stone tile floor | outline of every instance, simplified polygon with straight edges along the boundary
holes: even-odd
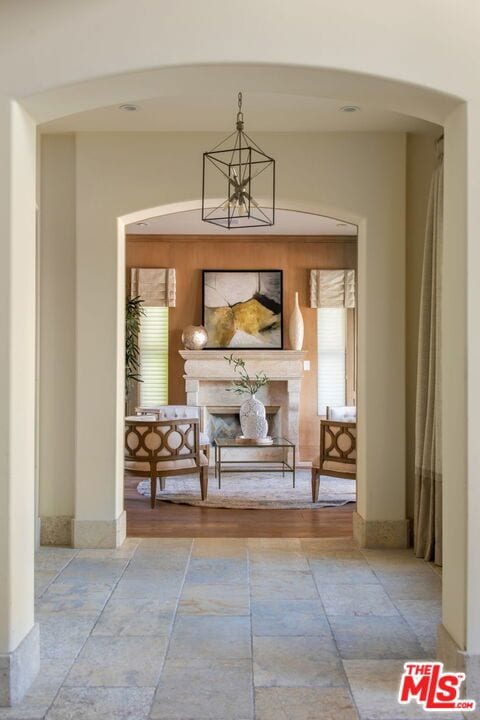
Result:
[[[432,716],[417,706],[400,707],[395,700],[404,659],[434,658],[436,627],[440,619],[441,577],[431,566],[415,558],[411,551],[360,551],[349,539],[128,539],[120,550],[75,550],[43,547],[37,554],[37,617],[41,630],[42,669],[30,693],[17,708],[0,709],[0,720],[375,720],[429,720]]]

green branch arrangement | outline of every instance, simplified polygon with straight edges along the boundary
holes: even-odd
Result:
[[[265,373],[256,373],[254,377],[250,377],[246,369],[246,364],[244,360],[240,358],[235,358],[233,353],[229,356],[223,356],[229,363],[229,365],[234,365],[234,371],[238,373],[239,379],[233,380],[232,383],[233,387],[227,390],[239,395],[246,394],[255,395],[258,390],[269,382],[269,379]]]
[[[140,353],[138,343],[138,336],[140,331],[141,319],[145,314],[143,307],[143,301],[139,296],[132,298],[127,298],[126,303],[126,318],[125,341],[125,391],[127,398],[131,387],[132,382],[143,382],[139,374],[140,366]]]

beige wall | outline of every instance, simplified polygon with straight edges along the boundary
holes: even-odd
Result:
[[[73,476],[74,472],[73,433],[75,404],[73,391],[75,335],[74,311],[75,273],[75,137],[67,135],[45,135],[42,142],[40,259],[42,279],[40,290],[41,306],[41,361],[42,369],[40,431],[40,471],[42,486],[40,512],[41,516],[74,514]],[[407,515],[413,518],[414,466],[414,428],[419,299],[426,209],[430,179],[435,160],[434,142],[432,136],[408,134],[407,138],[406,255],[406,373],[407,379],[406,422],[407,494]],[[60,415],[64,426],[71,430],[70,442],[58,443],[56,437]],[[148,263],[151,256],[146,242],[145,249]]]
[[[468,349],[478,354],[478,337],[471,336],[467,346],[467,285],[464,273],[470,253],[460,239],[465,233],[470,218],[466,215],[467,196],[465,168],[467,163],[467,152],[465,132],[467,120],[465,107],[461,107],[450,116],[445,128],[445,203],[442,301],[442,406],[449,411],[442,413],[443,487],[443,624],[462,649],[468,647],[470,652],[480,652],[480,633],[478,627],[478,600],[480,596],[480,575],[476,543],[467,552],[467,531],[472,532],[479,527],[478,514],[479,504],[473,502],[478,491],[479,474],[469,475],[469,451],[478,445],[478,439],[473,437],[474,445],[467,441],[468,404],[472,401],[474,418],[477,410],[473,385],[467,399],[466,373],[469,366]],[[467,520],[468,495],[467,481],[473,485],[470,491],[471,503],[470,510],[475,516],[473,523]],[[474,614],[467,626],[467,606],[476,597]],[[478,303],[474,312],[478,323]],[[467,564],[470,560],[472,564],[467,575]]]
[[[404,305],[405,271],[405,135],[391,133],[259,134],[254,138],[276,157],[278,165],[278,196],[280,206],[334,215],[360,224],[358,255],[359,279],[359,507],[362,514],[378,520],[401,520],[405,510],[405,425],[403,380],[405,369]],[[200,186],[198,176],[202,151],[219,140],[217,134],[107,133],[87,133],[76,135],[76,316],[71,318],[76,327],[75,473],[77,478],[75,496],[76,517],[85,520],[107,520],[118,516],[122,508],[121,470],[122,396],[121,363],[123,339],[122,315],[117,313],[117,291],[122,288],[123,246],[118,242],[116,218],[145,208],[145,215],[164,203],[198,200]],[[54,481],[43,484],[42,506],[52,506],[51,494],[66,478],[57,472]],[[388,424],[385,410],[388,397]],[[116,438],[110,431],[117,426]]]
[[[40,311],[40,347],[39,362],[41,381],[39,389],[39,478],[40,482],[39,505],[40,516],[74,516],[75,377],[75,138],[69,134],[43,137],[41,159],[40,230],[39,247],[40,279],[39,293]]]
[[[360,222],[358,257],[359,277],[359,507],[361,514],[372,519],[402,519],[405,511],[405,429],[406,423],[403,378],[407,359],[410,381],[414,376],[418,293],[415,289],[420,266],[420,247],[425,209],[421,198],[426,192],[431,160],[426,139],[412,139],[408,167],[410,182],[406,182],[405,136],[396,134],[330,134],[305,137],[293,134],[260,135],[259,140],[285,166],[294,170],[280,177],[279,197],[288,199],[285,206],[300,209],[305,206]],[[116,218],[143,208],[156,208],[159,204],[197,198],[198,192],[195,171],[203,151],[217,136],[184,134],[79,134],[76,139],[76,219],[78,235],[76,277],[77,318],[76,463],[76,514],[83,519],[109,519],[122,511],[121,483],[121,400],[116,410],[114,401],[121,368],[116,352],[122,345],[121,317],[116,314],[116,290],[122,286],[122,246],[118,244]],[[459,641],[464,643],[465,621],[451,595],[446,623]],[[405,209],[405,187],[410,194],[408,249],[404,241]],[[405,313],[404,296],[404,262],[409,264],[409,298]],[[409,382],[407,392],[409,414],[413,412],[413,381]],[[103,429],[117,426],[117,444]],[[49,491],[65,482],[58,474]],[[450,553],[455,554],[460,535],[454,537]],[[407,345],[404,334],[406,316],[408,331]],[[48,505],[53,500],[46,497],[40,500]],[[460,507],[452,517],[462,516]],[[412,185],[412,172],[418,186]],[[412,496],[410,479],[409,508]]]
[[[220,83],[230,90],[233,84],[261,92],[319,95],[396,109],[446,125],[446,253],[453,262],[446,263],[444,278],[450,294],[451,314],[444,323],[445,363],[449,367],[444,396],[444,425],[454,432],[445,446],[445,481],[450,483],[448,515],[452,520],[448,560],[453,571],[467,561],[462,529],[467,526],[467,504],[472,515],[479,505],[480,445],[477,441],[480,398],[480,334],[478,330],[479,286],[478,282],[480,218],[478,164],[466,160],[478,156],[480,112],[478,33],[479,5],[468,0],[459,0],[454,9],[450,0],[436,2],[433,26],[431,4],[411,1],[393,4],[378,0],[366,0],[356,9],[349,0],[326,0],[315,7],[310,0],[298,0],[293,11],[277,12],[277,5],[269,2],[253,28],[249,17],[258,10],[258,2],[246,0],[244,14],[235,18],[240,36],[250,37],[247,45],[218,44],[218,37],[229,34],[234,10],[220,0],[210,0],[203,11],[212,20],[198,33],[198,18],[188,3],[177,2],[166,15],[156,0],[142,1],[143,21],[132,24],[129,0],[106,0],[102,4],[60,3],[56,0],[40,3],[3,2],[0,35],[4,54],[0,69],[0,91],[2,106],[12,98],[26,98],[35,118],[58,117],[73,111],[171,93],[202,91],[216,92]],[[472,516],[468,524],[471,544],[468,589],[464,576],[443,576],[451,601],[445,621],[460,645],[466,641],[457,628],[464,623],[467,594],[472,618],[480,596],[480,565],[474,561],[479,543],[474,533],[480,525]],[[0,166],[0,184],[4,227],[22,228],[26,207],[32,207],[28,171],[16,205],[9,202],[15,179],[11,172],[11,158],[21,159],[24,148],[1,117],[0,121],[2,162]],[[5,350],[1,365],[1,376],[9,380],[7,351],[14,349],[7,317],[2,316],[2,334]],[[21,438],[33,428],[33,417],[14,424],[6,415],[4,425]],[[33,494],[31,471],[33,459],[19,449],[18,460],[24,460],[25,492]],[[467,647],[474,652],[480,651],[480,629],[473,623]],[[14,478],[6,472],[2,480],[2,498],[9,494]],[[23,305],[12,308],[12,317],[21,325]],[[223,76],[216,63],[249,63],[224,69]],[[21,366],[13,373],[21,382]],[[6,293],[12,271],[3,286]],[[10,240],[13,234],[7,230],[4,237]],[[338,42],[339,32],[347,41]],[[405,63],[405,47],[410,61]]]
[[[406,469],[407,491],[407,516],[412,519],[413,515],[415,475],[414,466],[415,444],[415,407],[418,337],[420,294],[426,215],[430,182],[436,161],[435,144],[435,136],[410,134],[407,137],[407,171],[406,218],[406,398]]]
[[[0,95],[0,216],[4,221],[0,238],[1,257],[0,268],[0,325],[2,329],[2,338],[0,346],[0,392],[2,400],[0,407],[0,654],[14,650],[32,627],[34,620],[33,608],[34,496],[35,342],[35,128],[32,120],[17,103],[6,102]],[[3,660],[0,675],[0,691],[6,666]],[[1,171],[5,168],[8,174],[8,183]]]
[[[127,269],[133,267],[176,267],[177,303],[169,312],[169,403],[182,405],[186,402],[184,374],[184,362],[180,356],[182,330],[189,325],[202,323],[202,269],[262,269],[274,268],[283,270],[283,315],[284,347],[289,350],[288,323],[293,308],[295,291],[299,291],[299,301],[304,321],[305,331],[303,347],[311,364],[311,369],[305,372],[302,382],[299,418],[300,429],[300,460],[310,462],[319,452],[319,419],[317,413],[317,357],[316,310],[309,308],[309,270],[313,268],[335,269],[356,267],[356,239],[301,237],[273,237],[257,236],[255,240],[236,236],[206,236],[148,236],[127,236],[126,261]],[[350,350],[353,355],[353,342]]]
[[[477,99],[466,107],[451,120],[452,143],[447,143],[445,151],[454,154],[457,149],[460,156],[459,161],[449,160],[446,169],[453,163],[456,173],[460,178],[457,184],[457,194],[453,196],[459,202],[459,215],[456,219],[457,230],[458,262],[455,272],[461,275],[465,270],[465,256],[461,240],[465,232],[464,221],[465,209],[467,209],[467,225],[470,241],[467,252],[468,270],[465,286],[457,311],[466,317],[466,327],[462,327],[463,335],[455,339],[463,344],[461,354],[457,352],[454,375],[462,380],[457,382],[457,394],[461,391],[462,401],[467,397],[467,418],[461,416],[461,425],[456,432],[460,434],[467,429],[467,469],[463,465],[456,477],[462,479],[467,475],[467,489],[462,482],[462,495],[467,497],[456,506],[456,514],[467,509],[467,537],[463,538],[458,554],[466,558],[464,580],[468,582],[466,637],[468,652],[480,654],[480,614],[478,610],[480,603],[480,565],[478,561],[478,549],[480,545],[480,524],[479,519],[480,497],[480,448],[478,422],[478,409],[480,405],[480,324],[478,309],[480,305],[480,287],[476,277],[480,266],[480,244],[478,240],[480,217],[480,207],[478,200],[480,193],[480,177],[475,163],[470,160],[480,155],[477,114],[480,114],[480,103]],[[446,450],[444,437],[444,452],[450,452],[449,462],[453,464],[453,445],[449,445]],[[461,170],[468,166],[468,178]],[[467,368],[467,381],[465,391],[465,364]],[[449,218],[449,230],[452,230],[453,220]],[[444,337],[450,328],[443,326]],[[450,390],[453,390],[453,378],[450,378]],[[448,344],[449,353],[455,345]],[[460,516],[456,526],[462,525]],[[455,487],[452,481],[452,495]],[[468,135],[465,139],[467,127]]]

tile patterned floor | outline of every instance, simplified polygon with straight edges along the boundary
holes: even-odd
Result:
[[[349,539],[129,539],[120,550],[79,550],[41,548],[37,560],[37,616],[41,630],[42,669],[37,680],[22,704],[12,709],[0,709],[0,720],[273,720],[428,720],[432,717],[417,706],[400,707],[395,700],[403,660],[434,657],[436,627],[440,619],[441,576],[409,551],[359,551]]]

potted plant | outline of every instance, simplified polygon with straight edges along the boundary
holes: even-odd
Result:
[[[142,382],[139,372],[140,368],[140,353],[138,343],[138,336],[140,331],[141,319],[145,314],[143,307],[143,301],[139,296],[132,298],[127,298],[126,303],[125,353],[125,394],[127,399],[134,382]]]
[[[266,412],[264,404],[255,397],[258,390],[269,382],[269,379],[265,373],[257,373],[252,378],[247,371],[245,361],[240,358],[236,358],[232,355],[224,357],[230,364],[234,366],[234,370],[238,375],[238,379],[234,379],[232,382],[233,387],[228,389],[238,395],[243,395],[248,394],[250,397],[241,404],[240,411],[240,422],[244,438],[256,440],[266,438],[268,431],[268,423],[266,419]]]

